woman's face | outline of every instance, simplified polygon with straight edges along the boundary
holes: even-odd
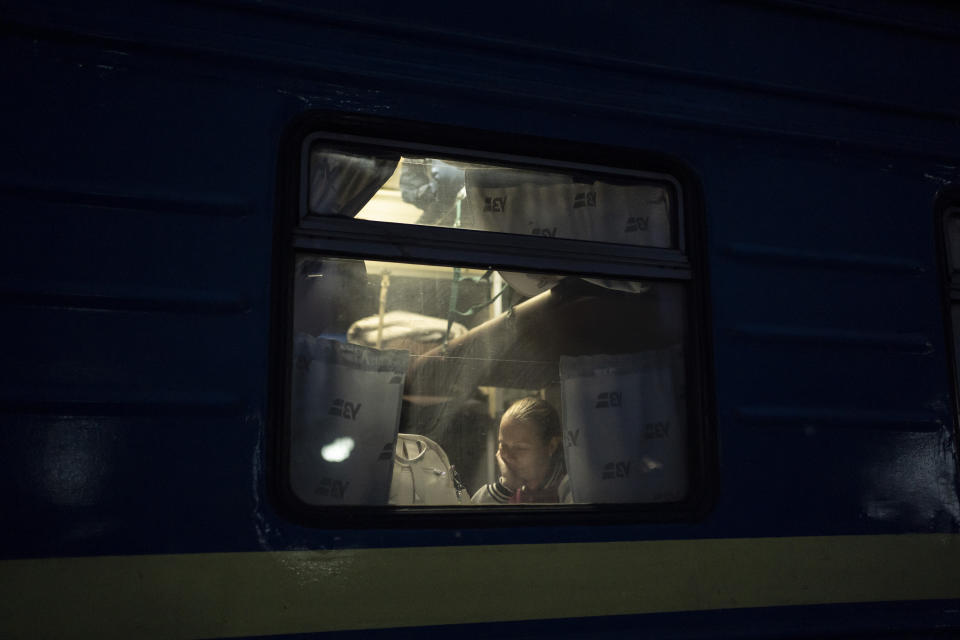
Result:
[[[509,474],[530,488],[540,488],[551,468],[552,458],[559,444],[557,437],[544,442],[541,437],[539,428],[535,424],[516,420],[509,416],[504,416],[499,427],[499,456],[508,468]]]

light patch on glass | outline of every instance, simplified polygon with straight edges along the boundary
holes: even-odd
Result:
[[[347,437],[342,437],[336,439],[331,443],[322,447],[321,452],[322,457],[325,461],[332,462],[341,462],[347,459],[350,455],[355,445],[354,439]]]

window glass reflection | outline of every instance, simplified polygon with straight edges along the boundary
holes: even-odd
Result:
[[[680,283],[624,281],[332,258],[303,254],[296,260],[290,439],[290,481],[296,495],[306,504],[406,504],[433,505],[664,502],[683,499],[687,483],[684,363],[685,290]]]
[[[676,204],[673,189],[666,182],[629,177],[603,177],[485,165],[426,157],[401,157],[385,153],[378,157],[346,153],[316,145],[310,155],[309,215],[354,217],[368,220],[596,241],[659,248],[676,248]]]

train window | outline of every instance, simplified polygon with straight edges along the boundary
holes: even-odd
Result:
[[[954,376],[958,386],[960,386],[960,206],[946,206],[942,213],[942,219],[945,243],[945,255],[947,292],[952,330],[952,341],[954,348]],[[960,397],[960,388],[956,391]]]
[[[678,504],[690,497],[697,441],[691,409],[691,269],[684,242],[682,191],[671,175],[477,153],[376,140],[316,134],[301,146],[299,207],[290,236],[286,284],[291,312],[285,348],[288,360],[281,451],[282,484],[296,507],[319,513],[364,508],[491,513],[520,509]]]
[[[947,255],[949,278],[954,285],[960,287],[960,207],[952,207],[947,209],[944,218],[946,227]]]
[[[410,157],[387,153],[373,156],[331,149],[328,141],[319,140],[309,151],[309,189],[305,216],[345,216],[360,219],[560,238],[568,238],[674,249],[682,243],[676,219],[676,201],[672,182],[612,174],[599,177],[577,172],[547,171],[427,157]]]

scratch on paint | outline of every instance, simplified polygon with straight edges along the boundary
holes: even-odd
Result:
[[[949,179],[938,176],[932,175],[928,173],[924,173],[924,177],[929,180],[940,183],[945,185],[950,183]]]
[[[262,446],[261,438],[258,432],[254,446],[251,468],[253,509],[253,523],[260,547],[265,551],[273,551],[269,539],[271,528],[263,512],[260,495],[260,478],[263,471],[261,462]],[[244,420],[260,423],[259,416],[250,413]]]
[[[280,89],[277,89],[277,93],[283,95],[292,96],[296,98],[305,104],[310,105],[310,100],[305,96]]]

